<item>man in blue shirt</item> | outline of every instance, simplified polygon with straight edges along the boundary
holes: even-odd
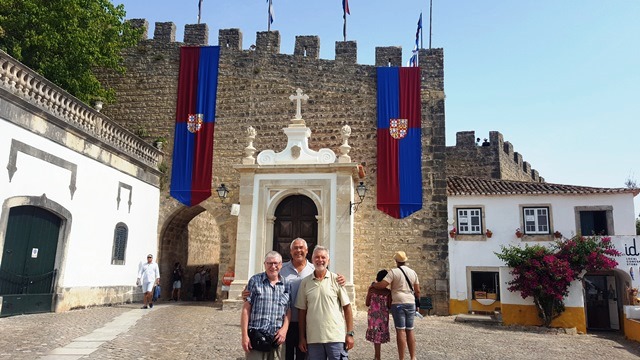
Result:
[[[303,278],[311,275],[314,271],[314,266],[311,262],[307,260],[308,250],[308,245],[306,240],[298,237],[291,242],[290,247],[290,254],[291,260],[283,264],[280,274],[287,282],[291,288],[290,297],[292,306],[291,313],[291,320],[288,331],[286,335],[286,351],[285,360],[304,360],[307,355],[298,348],[299,338],[298,315],[298,309],[293,306],[295,302],[299,286]],[[344,286],[346,282],[344,276],[338,274],[337,282],[340,286]],[[251,292],[246,287],[242,294],[243,298],[247,298]]]
[[[261,359],[274,360],[278,351],[278,359],[282,358],[282,346],[265,353],[252,349],[249,333],[252,330],[259,330],[269,335],[273,335],[274,340],[279,346],[285,342],[291,314],[290,305],[290,288],[288,282],[279,274],[282,267],[282,257],[278,252],[272,251],[266,254],[264,264],[266,271],[255,275],[250,278],[247,287],[249,295],[243,305],[241,317],[242,346],[248,360]]]

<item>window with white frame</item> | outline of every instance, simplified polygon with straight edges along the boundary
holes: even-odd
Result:
[[[457,212],[458,234],[482,234],[482,212],[480,208],[458,208]]]
[[[525,232],[525,234],[550,234],[549,215],[549,207],[523,207],[523,221]]]

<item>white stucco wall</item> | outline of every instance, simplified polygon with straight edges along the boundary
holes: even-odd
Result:
[[[0,118],[0,158],[5,175],[0,178],[0,203],[4,203],[8,198],[45,195],[71,213],[70,230],[66,245],[64,263],[55,265],[59,267],[58,287],[134,285],[139,262],[149,253],[157,254],[157,223],[159,208],[159,189],[122,172],[15,125],[5,119]],[[10,182],[6,170],[12,138],[44,152],[57,156],[77,165],[76,190],[72,199],[69,187],[70,171],[23,153],[17,154],[17,170]],[[119,221],[125,223],[129,230],[125,265],[111,265],[114,228]],[[129,190],[121,188],[119,210],[117,206],[117,195],[120,182],[130,185],[132,189],[132,205],[129,213]],[[34,118],[35,124],[44,120]]]
[[[495,271],[499,271],[501,286],[500,292],[501,302],[511,304],[533,304],[531,299],[524,299],[517,293],[509,293],[507,283],[512,279],[509,270],[495,254],[501,250],[501,246],[518,245],[522,246],[546,243],[539,241],[527,241],[527,237],[520,239],[515,236],[515,230],[521,226],[521,205],[542,205],[550,207],[551,223],[551,231],[560,231],[566,238],[576,234],[575,206],[611,206],[615,234],[628,236],[614,236],[614,241],[627,242],[635,232],[635,223],[633,201],[633,195],[629,193],[622,194],[568,195],[506,196],[449,196],[448,201],[448,216],[450,224],[449,229],[455,226],[455,208],[460,206],[469,207],[483,207],[483,230],[489,229],[494,233],[491,238],[477,236],[472,240],[464,240],[465,236],[457,236],[458,240],[449,239],[450,283],[450,295],[452,299],[463,300],[472,297],[468,292],[467,267],[493,267]],[[570,294],[565,302],[565,306],[583,306],[584,302],[581,283],[577,282],[573,283],[570,289]],[[621,269],[629,270],[625,259],[618,259]],[[636,266],[635,280],[640,279],[640,268]]]

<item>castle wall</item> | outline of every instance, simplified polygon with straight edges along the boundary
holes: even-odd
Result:
[[[475,137],[475,131],[456,132],[456,145],[447,147],[446,152],[447,159],[446,166],[447,176],[462,176],[485,177],[497,179],[536,182],[544,182],[544,178],[540,177],[538,171],[531,168],[531,164],[523,160],[522,155],[514,151],[513,145],[509,142],[505,142],[501,133],[496,131],[491,131],[488,139],[481,140]]]
[[[255,47],[242,51],[242,33],[237,29],[226,29],[219,32],[218,41],[221,51],[216,120],[212,188],[224,182],[231,191],[228,202],[238,202],[239,175],[232,165],[240,164],[247,141],[243,138],[245,129],[251,125],[258,131],[254,146],[257,150],[285,148],[287,139],[282,131],[295,113],[295,104],[287,99],[298,87],[311,97],[301,111],[312,133],[309,143],[313,149],[328,148],[339,153],[341,126],[348,124],[352,129],[350,140],[352,161],[365,164],[367,175],[363,180],[368,188],[367,196],[355,214],[354,264],[354,282],[358,306],[363,306],[367,289],[379,269],[394,266],[392,255],[396,250],[405,250],[410,257],[409,265],[419,273],[423,296],[432,295],[436,314],[448,314],[448,269],[446,183],[445,175],[444,78],[442,49],[420,50],[420,59],[424,81],[422,87],[423,178],[424,188],[423,210],[401,220],[394,219],[377,210],[375,203],[378,190],[376,183],[376,79],[374,66],[357,64],[356,42],[335,42],[336,60],[319,59],[320,38],[313,36],[297,36],[294,54],[280,54],[280,36],[277,31],[257,33]],[[153,39],[143,38],[138,46],[125,51],[126,77],[104,72],[103,80],[117,91],[117,102],[104,108],[106,114],[151,140],[158,136],[167,137],[165,162],[170,170],[180,47],[182,43],[173,42],[172,27],[157,23]],[[234,262],[236,222],[215,198],[206,207],[216,210],[216,228],[189,227],[189,236],[201,237],[192,232],[217,231],[221,238],[200,251],[220,251],[219,268],[225,269]],[[180,233],[168,225],[182,207],[169,197],[165,186],[162,197],[159,225],[160,235]],[[376,64],[402,66],[397,47],[376,48]],[[192,44],[205,37],[194,32],[207,30],[203,26],[189,33],[185,43]],[[145,26],[146,22],[136,19],[137,24]],[[174,254],[180,248],[172,247]]]

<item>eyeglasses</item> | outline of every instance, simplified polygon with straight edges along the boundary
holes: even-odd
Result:
[[[268,267],[274,266],[278,266],[282,263],[280,262],[265,262],[265,265]]]
[[[146,258],[151,259],[154,258],[150,256]]]

